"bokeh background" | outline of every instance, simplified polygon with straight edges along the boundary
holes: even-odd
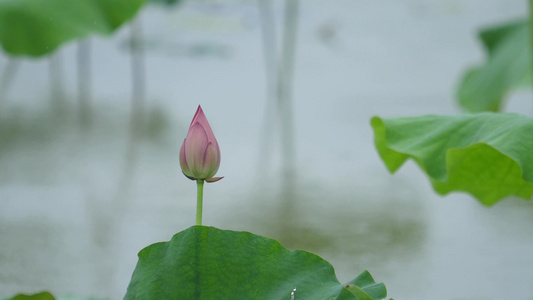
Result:
[[[57,295],[77,295],[120,300],[125,293],[140,249],[154,242],[169,240],[174,234],[195,224],[195,185],[180,173],[178,153],[196,108],[201,104],[217,137],[222,152],[221,181],[205,187],[204,224],[225,229],[245,230],[277,239],[287,248],[310,250],[334,264],[339,280],[345,283],[367,268],[378,282],[384,282],[394,299],[533,299],[533,203],[511,198],[487,209],[468,194],[435,195],[428,180],[412,161],[394,175],[389,174],[374,149],[370,118],[460,113],[453,96],[462,72],[486,56],[475,34],[481,27],[527,16],[527,2],[503,0],[300,1],[293,70],[289,106],[280,115],[272,83],[282,46],[284,6],[282,1],[273,1],[272,14],[276,44],[264,43],[259,2],[239,0],[188,0],[174,6],[146,5],[135,19],[144,68],[145,104],[143,119],[134,119],[139,128],[131,135],[132,93],[139,84],[132,80],[131,25],[126,25],[111,37],[92,36],[84,43],[90,43],[90,76],[86,78],[90,110],[80,113],[76,42],[61,47],[52,57],[17,59],[17,71],[0,99],[0,298],[23,292],[48,290]],[[533,102],[529,90],[511,95],[504,110],[532,114]],[[2,69],[14,60],[4,53],[0,58]],[[294,131],[286,133],[286,124],[292,125]],[[83,113],[90,121],[79,122]]]

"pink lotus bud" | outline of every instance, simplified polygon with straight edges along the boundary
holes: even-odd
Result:
[[[218,143],[206,118],[200,105],[192,121],[187,135],[180,149],[180,166],[185,176],[192,180],[196,180],[200,179],[209,182],[216,182],[224,177],[213,177],[219,169],[220,161],[221,157]]]

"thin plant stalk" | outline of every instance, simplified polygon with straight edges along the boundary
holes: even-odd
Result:
[[[280,123],[282,128],[281,133],[282,155],[282,164],[284,168],[285,179],[291,179],[292,181],[295,165],[294,128],[292,93],[292,89],[294,70],[297,31],[297,23],[299,11],[299,0],[286,0],[285,6],[282,47],[279,64],[278,73],[278,111],[280,118]]]
[[[131,110],[129,124],[129,133],[124,158],[124,166],[119,181],[119,186],[117,195],[118,201],[123,202],[127,199],[127,193],[133,179],[138,155],[138,140],[142,133],[144,118],[145,86],[145,78],[144,74],[145,70],[144,52],[142,46],[142,25],[139,16],[129,24],[130,34],[131,75],[132,92],[131,97]]]
[[[131,22],[130,29],[131,70],[132,82],[132,101],[131,99],[132,110],[130,124],[132,134],[139,135],[143,127],[144,118],[146,85],[145,74],[145,57],[142,42],[142,24],[140,18],[140,16]]]
[[[531,68],[530,72],[532,83],[532,90],[533,88],[533,0],[529,0],[529,31],[530,51],[530,64]]]
[[[259,158],[259,163],[258,170],[266,170],[271,163],[272,155],[272,151],[271,147],[273,134],[276,129],[273,125],[272,121],[274,114],[274,109],[277,105],[276,100],[276,92],[277,54],[276,35],[273,4],[271,0],[258,0],[258,5],[262,36],[262,41],[264,61],[266,89],[266,98],[264,110],[264,118],[261,137],[263,137],[260,142]]]
[[[145,69],[144,52],[142,46],[142,25],[139,17],[130,23],[130,33],[131,81],[132,85],[131,104],[131,109],[129,127],[129,139],[127,147],[126,160],[127,169],[126,176],[130,176],[134,171],[138,153],[137,145],[138,143],[138,139],[142,134],[144,118],[145,88]]]
[[[91,88],[92,84],[91,79],[91,44],[89,39],[86,39],[79,42],[77,51],[78,77],[78,90],[79,112],[80,124],[83,129],[88,129],[92,125],[91,92]]]
[[[53,108],[61,110],[63,108],[65,99],[64,83],[63,64],[63,58],[61,53],[62,52],[58,51],[49,57],[49,68],[50,90],[50,94],[51,104]]]
[[[9,90],[13,82],[13,80],[19,68],[19,60],[14,58],[9,57],[3,70],[2,75],[0,79],[0,103],[4,102],[8,95]]]
[[[196,225],[201,226],[202,224],[203,203],[203,194],[204,180],[198,178],[197,183],[197,206],[196,221]]]

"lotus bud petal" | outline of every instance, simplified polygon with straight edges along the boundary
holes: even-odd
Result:
[[[204,180],[208,182],[214,182],[223,178],[221,177],[213,177],[219,169],[221,156],[219,147],[217,141],[200,105],[190,125],[189,130],[180,150],[180,165],[184,175],[192,180]]]

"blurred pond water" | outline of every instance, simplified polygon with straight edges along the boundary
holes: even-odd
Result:
[[[168,11],[149,6],[143,13],[147,59],[148,109],[145,129],[137,138],[137,162],[127,160],[130,87],[129,60],[126,50],[127,29],[111,39],[93,38],[93,127],[89,130],[80,129],[77,118],[74,45],[65,46],[61,53],[64,64],[66,101],[57,103],[46,96],[49,91],[48,66],[45,60],[23,61],[7,98],[0,105],[0,298],[20,292],[48,290],[58,295],[75,295],[122,299],[137,260],[137,251],[152,243],[169,240],[175,233],[191,226],[195,219],[195,185],[180,173],[178,151],[197,105],[201,104],[216,134],[222,151],[221,182],[205,185],[204,224],[226,229],[245,230],[277,239],[287,248],[309,250],[332,262],[342,283],[367,269],[388,287],[389,296],[399,299],[533,299],[533,203],[511,198],[491,208],[482,207],[475,199],[465,194],[435,195],[427,179],[411,161],[395,175],[388,174],[375,151],[369,120],[374,114],[386,117],[457,113],[453,100],[454,86],[462,69],[484,57],[474,34],[480,26],[526,15],[526,1],[371,1],[308,1],[302,2],[294,88],[297,165],[295,183],[289,187],[281,182],[278,145],[275,141],[266,152],[260,150],[265,97],[264,68],[257,6],[246,1],[201,1]],[[532,102],[529,93],[516,93],[508,104],[508,111],[532,112]],[[281,16],[281,6],[276,6],[276,16]],[[271,157],[259,157],[259,153],[270,153]]]

